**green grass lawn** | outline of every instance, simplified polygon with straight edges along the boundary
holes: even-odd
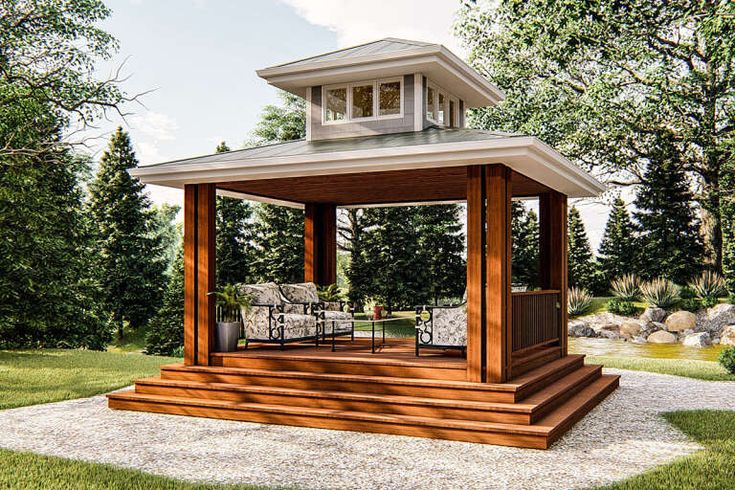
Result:
[[[727,411],[699,410],[667,413],[664,417],[673,425],[704,446],[705,449],[690,456],[681,458],[670,464],[658,467],[635,477],[603,487],[598,490],[650,490],[665,489],[718,490],[735,489],[735,412]]]
[[[644,371],[681,376],[710,381],[735,381],[735,375],[728,374],[723,367],[716,362],[696,360],[678,359],[664,359],[604,356],[587,356],[584,361],[591,364],[601,364],[608,368],[613,368]]]
[[[138,378],[157,374],[161,364],[181,361],[180,359],[129,353],[101,352],[96,351],[43,349],[18,351],[0,350],[0,409],[3,409],[91,396],[127,386]]]
[[[147,474],[142,472],[113,466],[76,461],[54,457],[42,456],[29,453],[0,450],[0,488],[25,489],[101,489],[175,489],[180,490],[229,489],[250,490],[264,487],[244,486],[229,486],[194,484],[168,478]]]

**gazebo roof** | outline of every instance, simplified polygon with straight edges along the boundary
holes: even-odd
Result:
[[[298,140],[144,166],[129,171],[145,183],[179,188],[191,183],[217,183],[222,193],[237,193],[244,197],[270,202],[300,203],[326,201],[344,205],[460,200],[465,199],[465,167],[469,165],[503,163],[514,171],[514,196],[533,195],[552,188],[570,197],[592,197],[604,191],[604,185],[537,138],[523,135],[470,129],[450,129],[431,127],[423,131],[316,141]]]

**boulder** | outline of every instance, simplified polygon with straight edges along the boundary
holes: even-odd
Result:
[[[637,336],[633,338],[631,342],[635,344],[643,344],[647,343],[647,341],[645,337],[641,336]]]
[[[662,322],[666,316],[666,312],[664,309],[657,307],[647,307],[641,315],[639,319],[645,322]]]
[[[644,325],[642,330],[641,335],[645,337],[649,336],[650,334],[661,330],[665,330],[666,328],[665,324],[658,322],[649,322]]]
[[[608,324],[602,326],[597,332],[600,337],[610,339],[616,340],[620,338],[620,326],[613,324]]]
[[[682,310],[683,311],[678,311],[668,316],[665,321],[666,329],[671,332],[682,332],[688,330],[694,330],[696,326],[696,321],[697,319],[695,314],[691,312]]]
[[[655,332],[648,336],[647,342],[651,343],[662,344],[670,344],[677,343],[677,337],[673,334],[669,332],[664,330],[660,330]]]
[[[575,321],[571,321],[568,325],[568,332],[569,336],[574,337],[596,337],[596,332],[585,322]]]
[[[640,323],[636,321],[626,321],[621,324],[619,328],[619,334],[623,337],[629,338],[633,338],[639,335],[643,329]]]
[[[720,344],[725,345],[735,345],[735,325],[730,325],[723,328],[720,335]]]
[[[697,322],[696,331],[708,331],[712,337],[717,335],[724,327],[735,324],[735,305],[723,303],[702,311],[697,316]]]
[[[709,334],[706,332],[700,332],[698,333],[693,333],[686,336],[683,342],[684,345],[690,347],[705,347],[711,345],[711,340]]]

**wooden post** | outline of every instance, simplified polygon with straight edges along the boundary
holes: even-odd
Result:
[[[320,203],[306,203],[305,208],[304,237],[304,280],[308,282],[314,282],[319,285],[326,285],[336,283],[337,259],[337,250],[336,237],[337,233],[336,214],[336,205]]]
[[[185,290],[184,307],[184,360],[186,365],[209,365],[209,357],[214,341],[215,306],[214,297],[208,294],[215,289],[215,184],[193,184],[185,186],[184,232],[184,268],[185,272],[184,285]]]
[[[467,380],[474,382],[481,382],[485,380],[485,307],[485,200],[486,194],[484,166],[469,166],[467,177],[467,274],[466,280],[467,296]]]
[[[567,356],[567,324],[568,320],[567,307],[567,287],[567,197],[555,191],[550,191],[539,196],[540,231],[539,238],[541,283],[542,289],[555,289],[560,291],[559,302],[559,337],[562,356]]]
[[[503,165],[490,165],[486,170],[487,208],[486,309],[486,343],[487,347],[486,360],[486,382],[499,383],[507,381],[510,376],[510,357],[512,349],[511,326],[512,322],[511,293],[511,204],[512,193],[511,182],[512,171]]]

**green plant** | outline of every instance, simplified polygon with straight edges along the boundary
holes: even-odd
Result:
[[[696,298],[696,294],[692,288],[688,285],[681,287],[680,291],[680,295],[681,299],[689,299]]]
[[[735,346],[729,346],[721,351],[718,359],[720,364],[731,374],[735,374]]]
[[[624,316],[633,316],[637,311],[637,309],[633,302],[622,299],[618,297],[615,297],[608,302],[607,306],[607,310],[612,313]]]
[[[702,307],[702,301],[696,298],[686,298],[681,300],[679,304],[679,308],[686,311],[695,312],[699,311]]]
[[[634,274],[626,274],[611,281],[610,288],[614,297],[622,301],[629,302],[637,300],[640,294],[640,279]]]
[[[324,286],[320,286],[318,289],[318,296],[320,301],[327,302],[338,302],[344,300],[344,294],[337,285],[336,283],[335,283]]]
[[[703,303],[706,307],[713,306],[718,303],[718,298],[727,294],[727,288],[726,283],[723,277],[716,273],[711,271],[704,271],[702,274],[689,283],[689,287],[693,290],[697,298],[701,299]]]
[[[220,291],[210,292],[209,295],[215,295],[217,306],[221,308],[222,314],[222,321],[227,322],[234,322],[238,321],[238,312],[241,310],[249,311],[251,307],[251,296],[240,293],[235,285],[227,284],[222,287]]]
[[[583,288],[572,287],[574,288],[569,289],[568,296],[568,311],[570,315],[577,316],[582,314],[589,310],[593,299],[590,293]]]
[[[677,303],[680,299],[680,288],[670,280],[663,278],[657,278],[640,285],[641,297],[649,306],[664,308],[670,307]]]
[[[718,304],[719,304],[719,299],[715,297],[707,297],[709,298],[705,298],[701,299],[701,303],[704,308],[710,308]]]

